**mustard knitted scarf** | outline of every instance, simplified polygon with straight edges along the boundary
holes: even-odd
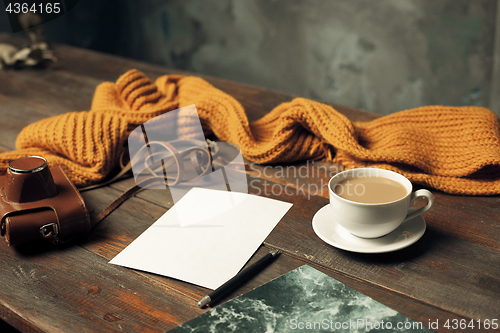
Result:
[[[0,154],[0,173],[5,173],[9,162],[22,156],[37,155],[45,157],[50,166],[61,166],[77,186],[85,186],[102,182],[116,166],[120,154],[127,149],[125,145],[128,134],[137,126],[163,113],[195,103],[204,132],[215,134],[220,140],[236,143],[248,160],[260,163],[284,163],[312,159],[323,159],[336,162],[347,168],[366,166],[393,170],[406,176],[413,182],[429,186],[449,193],[475,195],[492,195],[500,193],[500,129],[498,117],[488,109],[480,107],[427,106],[395,113],[369,122],[352,122],[329,105],[302,98],[296,98],[289,102],[279,105],[258,121],[249,123],[242,105],[232,97],[217,89],[201,78],[170,75],[159,77],[154,84],[143,74],[136,70],[130,70],[119,78],[116,83],[106,82],[99,85],[96,89],[91,108],[88,112],[71,112],[39,121],[24,128],[16,140],[16,151]],[[192,116],[179,114],[177,119],[178,131],[189,132]]]

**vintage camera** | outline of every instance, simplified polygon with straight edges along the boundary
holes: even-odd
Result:
[[[30,156],[17,159],[10,163],[6,175],[0,177],[0,222],[1,234],[5,239],[8,245],[16,246],[44,238],[53,243],[61,243],[88,232],[91,226],[88,212],[82,197],[74,185],[60,167],[48,168],[47,162],[43,157],[35,156]]]

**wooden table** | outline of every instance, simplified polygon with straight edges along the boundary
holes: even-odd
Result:
[[[303,177],[282,176],[283,166],[249,168],[250,189],[267,196],[294,203],[292,208],[267,238],[250,263],[261,257],[271,249],[281,249],[282,255],[255,278],[225,299],[231,299],[304,264],[308,264],[415,320],[425,323],[439,319],[441,332],[464,331],[443,328],[446,320],[500,319],[500,196],[474,197],[450,195],[435,191],[435,207],[423,216],[428,224],[424,237],[408,248],[388,254],[358,254],[337,249],[321,241],[312,230],[311,221],[315,213],[329,201],[325,187],[332,163],[305,163]],[[87,236],[77,242],[61,247],[48,246],[17,250],[0,241],[0,318],[22,332],[163,332],[208,311],[197,308],[197,301],[209,291],[181,281],[108,264],[110,260],[146,229],[173,204],[164,192],[145,190],[127,201],[103,221]],[[63,45],[54,45],[55,54],[60,60],[46,69],[0,70],[0,151],[14,150],[16,136],[24,126],[41,119],[62,113],[89,110],[95,87],[103,81],[114,81],[127,70],[137,68],[152,79],[161,75],[180,72],[159,66]],[[256,120],[280,103],[291,100],[292,96],[211,77],[204,77],[210,83],[233,96],[243,104],[250,120]],[[82,193],[92,215],[98,213],[134,182],[131,178],[112,185]],[[371,120],[378,116],[370,112],[335,106],[351,120]],[[276,182],[291,189],[320,186],[312,193],[288,190],[291,195],[269,191]],[[20,42],[10,35],[0,35],[0,42]]]

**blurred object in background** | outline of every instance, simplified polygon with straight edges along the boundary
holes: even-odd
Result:
[[[43,20],[41,16],[33,13],[28,12],[19,14],[18,19],[21,26],[29,38],[29,42],[28,46],[20,48],[10,44],[0,43],[0,69],[7,67],[21,68],[26,67],[42,66],[46,65],[48,61],[56,62],[57,60],[53,54],[46,41],[45,29],[42,24]]]

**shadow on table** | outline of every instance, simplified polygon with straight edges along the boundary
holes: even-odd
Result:
[[[20,333],[20,331],[19,331],[13,327],[9,325],[9,324],[2,320],[0,320],[0,332],[5,333]]]
[[[42,239],[18,246],[14,248],[17,253],[22,256],[29,257],[34,257],[48,254],[52,252],[59,252],[64,250],[78,245],[78,240],[80,240],[84,237],[69,241],[67,243],[55,245],[43,239]],[[4,332],[1,329],[0,332]]]
[[[395,264],[408,261],[413,261],[425,256],[429,253],[433,252],[436,248],[441,247],[446,243],[450,242],[452,237],[444,234],[441,232],[436,230],[431,227],[427,226],[427,230],[420,240],[408,247],[397,251],[385,253],[371,254],[357,253],[341,250],[345,256],[358,261],[374,264]]]

